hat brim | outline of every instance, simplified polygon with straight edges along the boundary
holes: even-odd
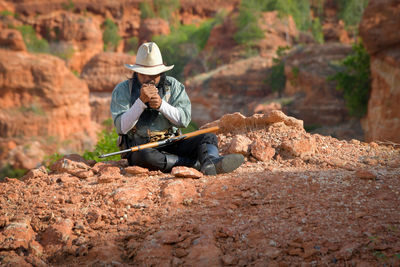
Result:
[[[135,72],[147,75],[156,75],[167,71],[172,69],[174,66],[175,65],[168,66],[162,65],[151,67],[146,67],[137,65],[125,64],[125,67]]]

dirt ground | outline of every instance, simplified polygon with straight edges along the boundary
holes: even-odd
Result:
[[[231,147],[240,138],[252,141],[246,151],[246,163],[232,173],[197,178],[178,178],[171,174],[128,167],[125,161],[97,163],[85,161],[74,154],[56,163],[51,172],[43,167],[32,170],[21,180],[10,178],[0,184],[0,264],[6,266],[226,266],[400,266],[400,149],[394,144],[363,143],[356,140],[346,141],[324,136],[308,134],[285,117],[273,122],[264,116],[262,123],[259,117],[251,130],[245,127],[235,133],[229,130],[222,119],[219,124],[222,130],[218,135],[222,152],[227,153],[243,146]],[[270,158],[260,160],[255,147],[266,152],[275,149]],[[250,118],[241,118],[247,127]],[[239,121],[228,120],[233,125]]]

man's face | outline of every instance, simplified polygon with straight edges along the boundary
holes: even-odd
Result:
[[[147,75],[139,73],[138,74],[137,72],[139,81],[142,84],[149,83],[153,83],[157,86],[160,81],[160,78],[161,74],[153,75]]]

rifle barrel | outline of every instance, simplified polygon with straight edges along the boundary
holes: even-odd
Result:
[[[133,152],[141,150],[148,148],[159,147],[164,146],[177,141],[193,137],[204,133],[215,132],[219,130],[219,126],[215,126],[213,127],[208,128],[200,130],[199,130],[181,135],[163,140],[144,144],[132,147],[131,148],[115,152],[100,155],[99,158],[103,158],[107,157],[121,154],[129,152]]]

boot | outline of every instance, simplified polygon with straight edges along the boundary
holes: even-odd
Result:
[[[165,168],[161,171],[166,172],[170,172],[174,166],[184,166],[196,169],[196,170],[200,170],[200,164],[198,160],[196,159],[192,159],[184,157],[182,157],[172,154],[165,154],[166,159],[166,163]]]
[[[220,156],[218,150],[217,146],[210,144],[202,144],[199,148],[199,159],[201,166],[200,170],[203,174],[208,175],[214,175],[224,173],[228,173],[233,171],[239,167],[244,161],[244,156],[240,154],[229,154],[225,156]]]

